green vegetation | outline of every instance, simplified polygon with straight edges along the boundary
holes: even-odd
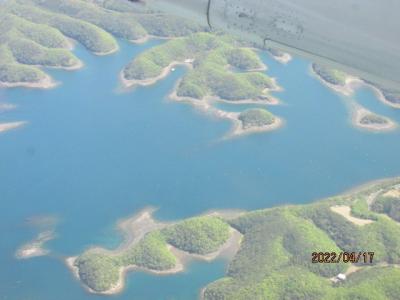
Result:
[[[268,111],[264,109],[247,109],[249,110],[244,111],[239,114],[239,119],[242,123],[243,129],[246,129],[254,127],[260,127],[270,125],[274,123],[275,119],[275,117]]]
[[[16,39],[18,40],[13,40],[8,43],[10,49],[16,61],[22,64],[31,65],[39,65],[51,67],[62,67],[67,68],[76,66],[80,61],[71,53],[65,49],[54,49],[46,48],[30,40],[24,39]]]
[[[107,10],[100,7],[87,1],[73,0],[32,0],[35,4],[42,8],[47,9],[53,12],[67,15],[75,19],[80,19],[95,25],[118,37],[130,40],[136,40],[145,37],[147,34],[145,30],[130,14],[126,14],[114,11]]]
[[[0,82],[9,83],[13,84],[16,83],[38,83],[46,78],[46,74],[39,69],[35,67],[22,65],[16,62],[10,50],[4,45],[0,45]]]
[[[67,41],[59,31],[45,25],[39,25],[28,21],[6,12],[0,8],[0,81],[4,83],[13,84],[26,84],[39,83],[49,77],[36,66],[61,67],[68,68],[76,65],[80,62],[75,56],[64,48],[68,45]]]
[[[229,230],[229,225],[225,222],[218,218],[209,216],[203,216],[189,219],[168,227],[163,230],[162,232],[166,238],[167,242],[175,247],[190,253],[201,254],[207,254],[218,250],[218,248],[226,242],[230,235]]]
[[[316,64],[314,63],[312,66],[313,71],[318,75],[324,80],[331,84],[335,85],[344,86],[346,83],[346,79],[347,75],[345,72],[338,70],[334,69],[330,69]]]
[[[82,281],[96,291],[105,291],[118,282],[120,267],[134,265],[154,270],[171,270],[178,262],[168,247],[168,243],[187,252],[198,254],[208,254],[218,249],[229,237],[229,225],[241,232],[243,236],[240,248],[229,265],[226,276],[208,285],[204,292],[204,299],[316,299],[333,300],[346,299],[395,300],[400,292],[400,268],[395,267],[400,263],[400,226],[385,214],[395,219],[399,211],[399,191],[394,189],[400,184],[400,179],[394,179],[370,185],[350,194],[331,198],[307,205],[286,206],[244,213],[233,219],[225,220],[218,217],[206,216],[191,218],[149,233],[135,245],[118,253],[108,254],[99,250],[90,250],[80,256],[76,261]],[[348,276],[347,280],[336,282],[329,279],[347,271],[349,265],[342,262],[326,264],[312,262],[312,252],[337,252],[355,252],[362,251],[375,252],[372,264],[359,263],[360,270]],[[355,216],[375,220],[372,223],[362,226],[353,223],[330,208],[336,205],[350,206]],[[371,210],[367,202],[373,195],[377,195]]]
[[[324,80],[329,83],[335,85],[343,86],[346,84],[346,80],[347,74],[342,71],[334,69],[330,69],[313,63],[312,66],[313,71],[318,75]],[[400,91],[395,89],[386,88],[380,85],[363,79],[365,83],[366,83],[376,88],[382,92],[383,96],[387,101],[396,106],[400,105]]]
[[[118,282],[119,278],[120,269],[124,267],[133,266],[142,267],[154,271],[165,271],[173,269],[177,265],[177,260],[168,247],[168,243],[184,251],[197,254],[206,254],[217,250],[229,237],[229,225],[218,217],[204,216],[189,219],[167,227],[161,230],[155,230],[145,235],[139,242],[132,246],[120,251],[112,253],[98,249],[88,250],[76,259],[75,264],[79,271],[79,277],[88,287],[97,292],[103,292],[109,290]]]
[[[149,14],[145,15],[137,14],[136,17],[137,21],[144,27],[148,34],[159,37],[180,37],[189,35],[195,32],[198,32],[206,30],[206,28],[202,27],[195,23],[185,18],[181,18],[173,16],[168,15],[156,14]]]
[[[168,37],[182,36],[206,29],[187,20],[150,12],[138,12],[128,1],[100,0],[9,0],[0,7],[0,45],[2,54],[7,52],[7,56],[0,58],[1,81],[7,83],[39,83],[50,77],[37,67],[52,67],[73,68],[79,66],[79,60],[70,52],[71,44],[67,38],[76,40],[89,50],[97,54],[107,54],[117,50],[119,45],[113,36],[130,40],[138,40],[146,37],[150,34],[155,36]]]
[[[93,252],[87,252],[82,255],[75,261],[75,265],[79,270],[79,276],[82,281],[89,287],[93,290],[98,292],[103,291],[110,289],[113,285],[117,283],[119,279],[119,275],[120,263],[118,259],[109,255]]]
[[[374,212],[369,209],[368,204],[364,197],[360,197],[360,198],[354,200],[353,204],[351,206],[351,214],[356,217],[363,219],[368,219],[376,221],[378,220],[378,218]]]
[[[65,15],[47,11],[39,7],[28,4],[22,1],[19,1],[8,7],[9,11],[14,14],[35,23],[44,24],[48,25],[57,29],[65,35],[76,40],[86,47],[89,50],[96,53],[107,53],[117,49],[117,44],[114,38],[109,33],[98,27],[88,22],[77,19],[75,19]]]
[[[168,250],[167,245],[165,241],[165,238],[160,232],[156,231],[146,235],[142,241],[136,246],[130,249],[120,256],[122,260],[124,266],[131,265],[135,265],[153,270],[166,270],[170,269],[174,267],[176,263],[176,259],[172,253]]]
[[[374,114],[367,114],[360,119],[360,124],[367,125],[372,125],[374,124],[379,125],[383,125],[388,124],[388,122],[387,118]]]
[[[128,80],[140,80],[158,77],[166,67],[174,62],[182,63],[188,60],[194,60],[193,67],[178,85],[177,96],[199,99],[209,96],[214,96],[231,101],[249,99],[256,99],[265,96],[264,90],[274,88],[273,80],[263,73],[253,71],[264,67],[256,52],[247,48],[238,47],[229,37],[216,35],[208,33],[197,33],[184,38],[172,40],[160,46],[155,47],[141,54],[126,66],[123,71],[124,78]]]
[[[9,83],[13,84],[14,83],[38,83],[47,78],[45,73],[38,68],[17,64],[5,64],[0,66],[0,82]]]
[[[384,267],[378,263],[400,264],[400,227],[395,222],[384,216],[368,210],[366,200],[369,195],[379,190],[387,191],[400,182],[397,178],[380,184],[375,184],[347,196],[336,197],[309,205],[281,207],[247,213],[231,221],[231,225],[244,234],[240,250],[230,264],[226,277],[216,281],[206,287],[204,299],[364,299],[397,299],[400,288],[398,281],[400,277],[400,268]],[[342,264],[311,264],[311,252],[323,252],[358,251],[375,251],[374,263],[372,267],[367,267],[349,276],[347,281],[336,283],[330,282],[328,278],[346,270],[348,265]],[[340,215],[331,211],[330,207],[338,204],[351,206],[358,215],[367,215],[377,221],[368,225],[362,226],[355,225]]]
[[[399,222],[400,222],[400,194],[398,194],[397,197],[389,195],[384,196],[386,195],[379,196],[373,204],[372,206],[372,210],[378,213],[382,213],[386,214],[393,219]]]
[[[176,259],[168,249],[164,238],[159,231],[155,231],[148,234],[137,244],[119,253],[110,253],[96,249],[87,251],[81,255],[76,259],[75,264],[79,271],[79,277],[88,287],[97,292],[103,292],[108,290],[118,283],[121,268],[131,266],[143,267],[151,270],[158,271],[167,270],[173,268],[176,263]]]

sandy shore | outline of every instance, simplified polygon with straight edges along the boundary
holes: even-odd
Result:
[[[66,42],[64,46],[62,47],[64,48],[71,51],[75,49],[77,41],[69,37],[66,37],[65,35],[66,41]]]
[[[58,85],[57,84],[49,75],[46,75],[43,79],[37,82],[1,82],[0,80],[0,88],[26,87],[27,88],[37,88],[46,89],[53,88]],[[75,65],[74,65],[66,67],[62,66],[50,66],[36,65],[32,65],[39,68],[60,69],[68,71],[74,71],[80,69],[84,66],[84,64],[79,58],[77,62]]]
[[[311,75],[318,79],[318,80],[326,86],[335,91],[341,94],[346,96],[350,96],[354,94],[355,89],[365,83],[364,82],[364,81],[356,77],[350,76],[350,75],[346,77],[345,84],[343,85],[336,85],[329,82],[325,80],[313,70],[312,66],[310,66],[310,71]]]
[[[280,103],[279,99],[270,95],[269,92],[278,92],[284,90],[277,83],[275,78],[272,78],[273,82],[271,88],[267,88],[263,90],[263,93],[259,99],[251,99],[229,100],[223,99],[217,96],[207,96],[200,99],[184,96],[178,96],[177,94],[179,86],[182,80],[178,80],[174,87],[173,91],[169,94],[168,98],[175,101],[180,102],[184,102],[192,104],[196,106],[201,102],[206,103],[203,107],[208,107],[212,104],[216,102],[225,103],[236,105],[250,104],[267,105],[279,105]]]
[[[49,68],[60,69],[68,71],[72,71],[80,69],[84,66],[84,64],[79,58],[77,62],[75,65],[67,67],[59,66],[61,67],[53,67],[41,66],[44,67]]]
[[[397,124],[389,118],[383,116],[379,116],[386,119],[387,123],[385,124],[364,124],[360,122],[365,116],[372,115],[377,115],[360,105],[355,102],[355,100],[352,100],[346,103],[350,111],[351,115],[351,122],[353,126],[358,128],[376,132],[389,131],[393,130],[397,128]],[[380,100],[385,102],[387,104],[391,103],[385,99],[381,91],[375,87],[366,83],[362,80],[358,78],[350,76],[346,77],[346,84],[342,86],[329,83],[320,76],[310,67],[310,71],[312,75],[325,85],[331,89],[339,93],[348,97],[354,94],[356,88],[365,85],[375,90],[375,92]]]
[[[361,123],[361,120],[365,117],[369,115],[378,115],[374,113],[359,105],[355,104],[353,104],[351,109],[351,113],[352,117],[351,118],[352,124],[356,127],[363,129],[367,129],[366,130],[379,132],[384,131],[389,131],[393,130],[397,128],[397,124],[395,122],[388,118],[383,116],[378,116],[383,118],[388,122],[384,124],[365,124]]]
[[[135,86],[149,86],[154,84],[168,76],[172,69],[177,66],[184,65],[182,66],[187,66],[188,68],[192,68],[192,61],[193,60],[189,59],[190,62],[184,62],[174,61],[170,63],[167,67],[165,67],[159,75],[155,77],[141,80],[131,79],[133,80],[126,79],[124,76],[123,71],[120,72],[120,79],[122,83],[123,87],[127,88]]]
[[[145,268],[134,265],[127,266],[120,268],[118,282],[108,290],[103,292],[97,292],[88,287],[80,280],[78,268],[74,265],[78,256],[65,258],[65,263],[71,271],[75,278],[81,282],[81,283],[88,292],[106,295],[116,294],[122,292],[125,286],[125,276],[128,272],[135,271],[142,271],[157,275],[165,275],[178,273],[184,271],[187,263],[191,260],[196,259],[210,261],[218,257],[222,257],[232,258],[236,253],[240,247],[242,236],[237,230],[230,228],[230,238],[216,251],[206,255],[201,255],[193,254],[177,249],[171,245],[167,244],[168,249],[173,253],[176,258],[176,264],[174,268],[160,271]],[[116,250],[109,250],[102,248],[95,247],[88,249],[91,251],[98,251],[112,255],[117,255],[136,244],[149,232],[160,229],[167,226],[175,223],[164,223],[158,222],[153,219],[152,215],[155,210],[154,208],[147,208],[141,212],[127,219],[118,222],[118,228],[123,231],[126,239]],[[211,211],[206,215],[226,215],[233,216],[239,212]]]
[[[16,251],[15,256],[18,259],[28,259],[34,257],[43,256],[48,254],[50,250],[43,248],[44,244],[48,241],[52,240],[56,237],[54,231],[50,230],[39,233],[38,235],[35,239],[27,243],[22,246]]]
[[[46,77],[41,80],[37,82],[0,82],[0,88],[7,88],[20,87],[33,88],[37,88],[46,89],[53,88],[58,85],[57,84],[50,76],[46,75]]]
[[[383,103],[389,106],[400,109],[400,104],[393,103],[386,98],[381,90],[375,86],[359,78],[348,75],[346,79],[346,82],[344,86],[336,85],[330,83],[325,80],[320,76],[310,67],[311,74],[319,80],[325,85],[335,91],[346,96],[350,96],[354,93],[355,89],[363,85],[373,90],[377,98]]]
[[[385,197],[400,198],[400,188],[398,189],[394,188],[396,189],[392,189],[388,191],[384,194],[382,195]]]
[[[292,60],[292,56],[288,53],[283,53],[283,55],[281,56],[276,56],[272,54],[271,55],[275,60],[283,64],[287,64]]]
[[[239,250],[242,238],[242,234],[236,230],[231,227],[230,230],[230,236],[228,240],[216,251],[208,254],[203,255],[190,253],[176,248],[172,246],[171,250],[175,257],[184,264],[193,259],[207,261],[212,261],[218,257],[222,257],[230,259],[234,257],[238,250]]]
[[[116,47],[108,51],[104,52],[91,52],[95,55],[100,56],[104,56],[109,55],[113,53],[117,53],[115,52],[119,51],[119,46],[117,43]]]
[[[21,127],[27,124],[28,123],[24,121],[20,121],[18,122],[0,123],[0,133],[3,132],[14,129]]]
[[[389,183],[399,187],[400,189],[400,184],[395,183],[400,181],[400,177],[387,177],[389,178],[385,178],[374,180],[369,181],[360,185],[358,185],[349,189],[345,190],[344,192],[339,195],[344,196],[351,196],[358,193],[367,192],[371,189],[375,189],[377,186],[389,184]]]
[[[258,104],[275,105],[280,103],[276,98],[270,97],[274,100],[259,100],[247,99],[235,101],[224,100],[218,97],[212,96],[204,97],[202,100],[189,97],[182,97],[177,95],[177,90],[180,83],[180,79],[176,84],[172,92],[168,97],[170,99],[177,102],[187,103],[193,106],[193,107],[206,114],[216,118],[230,120],[233,124],[232,128],[228,134],[223,139],[227,139],[240,136],[247,134],[266,132],[280,128],[284,123],[282,119],[275,117],[275,121],[273,124],[265,126],[243,129],[242,123],[239,119],[240,113],[225,111],[217,108],[212,104],[215,102],[222,102],[232,104]],[[280,90],[280,88],[276,83],[272,90]]]
[[[141,45],[139,44],[143,44],[147,42],[151,39],[151,36],[149,35],[148,35],[144,36],[144,37],[133,40],[130,40],[131,43],[137,44]]]
[[[223,102],[231,104],[255,104],[276,105],[280,104],[279,100],[268,93],[272,91],[281,91],[283,90],[277,83],[275,78],[272,78],[272,87],[264,90],[262,99],[245,99],[234,101],[226,100],[216,96],[208,96],[201,99],[197,99],[189,97],[182,97],[177,95],[177,91],[181,80],[177,82],[173,90],[168,97],[171,100],[190,104],[199,110],[207,114],[218,118],[231,120],[234,124],[233,129],[225,138],[249,133],[264,132],[276,129],[283,125],[282,119],[276,118],[276,122],[270,125],[256,128],[242,129],[241,122],[238,118],[238,113],[229,112],[216,108],[211,104],[214,102]],[[119,76],[122,83],[123,87],[127,88],[137,86],[151,86],[167,76],[175,66],[183,65],[189,68],[193,68],[194,59],[186,59],[185,62],[175,61],[172,62],[166,67],[162,71],[158,76],[151,78],[140,80],[129,80],[124,78],[123,71],[121,71]],[[256,70],[266,70],[267,66],[264,64]]]
[[[246,135],[250,134],[261,133],[267,132],[279,129],[280,128],[284,125],[284,121],[280,118],[275,116],[275,119],[273,123],[268,125],[260,126],[256,126],[247,128],[243,128],[243,124],[237,117],[237,121],[234,122],[234,125],[231,131],[228,135],[228,138]]]
[[[394,103],[388,100],[384,95],[382,91],[375,86],[372,85],[365,82],[364,83],[365,85],[372,89],[379,100],[383,103],[394,108],[400,109],[400,103]]]

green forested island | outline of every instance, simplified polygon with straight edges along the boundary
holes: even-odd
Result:
[[[140,84],[149,80],[163,76],[163,72],[173,64],[191,64],[192,67],[180,82],[175,93],[179,97],[186,97],[196,99],[202,99],[209,96],[231,101],[251,99],[257,100],[264,96],[267,89],[276,89],[275,82],[263,72],[258,72],[266,68],[254,50],[243,47],[229,36],[224,36],[208,33],[198,33],[186,37],[174,39],[162,45],[153,48],[140,55],[123,69],[123,78],[127,83]]]
[[[236,40],[230,36],[212,33],[203,32],[192,34],[188,36],[174,39],[146,51],[139,55],[124,68],[121,74],[122,80],[125,86],[143,85],[151,85],[166,76],[175,65],[185,64],[189,70],[178,83],[169,97],[174,100],[187,102],[218,117],[231,120],[234,124],[233,131],[227,136],[235,136],[248,133],[277,129],[283,123],[280,119],[274,116],[265,109],[250,109],[241,113],[234,113],[221,110],[216,108],[213,102],[218,101],[226,101],[230,103],[248,103],[277,104],[278,100],[271,96],[270,91],[276,91],[280,89],[274,79],[268,76],[265,72],[267,68],[261,60],[256,50],[244,46],[242,42]]]
[[[83,64],[72,52],[75,42],[78,42],[90,51],[99,55],[110,54],[118,49],[117,37],[136,42],[144,42],[150,37],[170,38],[165,42],[142,53],[126,66],[121,73],[123,82],[128,86],[138,84],[147,85],[155,82],[168,74],[175,64],[186,64],[190,69],[178,83],[175,92],[170,98],[183,101],[206,100],[195,104],[214,115],[233,121],[235,125],[231,135],[277,128],[280,123],[278,118],[267,117],[268,112],[264,110],[256,110],[237,114],[217,109],[207,101],[221,100],[233,103],[250,103],[277,104],[278,102],[269,92],[279,89],[277,83],[264,72],[266,68],[255,49],[249,47],[236,38],[218,33],[210,33],[204,28],[191,21],[150,11],[140,11],[129,3],[115,0],[7,0],[0,9],[0,85],[7,87],[21,86],[47,88],[56,85],[42,67],[61,68],[71,70],[80,68]],[[284,53],[272,52],[280,57],[284,57]]]
[[[400,293],[400,223],[400,178],[371,183],[343,195],[334,197],[310,204],[283,206],[262,210],[241,213],[235,216],[209,215],[191,218],[180,222],[163,224],[144,234],[141,239],[114,251],[108,251],[101,249],[90,249],[73,260],[70,265],[75,268],[82,282],[96,292],[117,292],[122,289],[114,289],[123,278],[124,271],[138,267],[153,271],[175,272],[180,271],[180,253],[194,254],[198,258],[216,251],[229,240],[233,230],[239,232],[241,237],[238,241],[238,249],[230,261],[226,276],[206,286],[202,293],[202,299],[364,299],[395,299]],[[312,252],[334,252],[339,253],[343,251],[350,252],[374,252],[373,263],[312,263]],[[335,277],[341,273],[347,275],[346,279],[339,280]]]
[[[78,69],[82,64],[71,51],[73,45],[72,40],[79,42],[90,51],[99,55],[112,53],[118,49],[118,44],[115,37],[122,38],[133,41],[143,41],[150,36],[171,37],[180,36],[203,30],[203,28],[189,21],[182,19],[149,12],[137,12],[126,2],[110,0],[105,1],[65,0],[6,0],[0,8],[0,84],[6,86],[49,87],[53,85],[50,77],[39,67],[56,67],[68,69]]]
[[[242,123],[243,128],[245,129],[253,127],[258,127],[267,126],[273,124],[275,121],[275,117],[268,111],[264,109],[249,109],[240,113],[238,118]]]

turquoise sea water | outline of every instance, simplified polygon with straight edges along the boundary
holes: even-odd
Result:
[[[63,84],[52,90],[0,89],[0,100],[19,105],[16,110],[0,114],[0,121],[26,120],[30,123],[22,129],[0,134],[0,299],[28,300],[100,299],[104,297],[87,294],[62,263],[63,257],[77,254],[94,243],[113,248],[122,240],[115,230],[115,222],[150,205],[160,207],[155,216],[161,219],[176,219],[191,216],[216,208],[258,209],[286,203],[304,203],[342,192],[354,186],[375,179],[400,175],[400,131],[378,134],[359,130],[352,127],[342,98],[328,89],[309,74],[309,62],[297,59],[284,66],[263,55],[271,74],[286,91],[276,94],[284,104],[269,109],[286,120],[286,126],[277,131],[228,140],[221,139],[230,129],[230,122],[213,119],[184,104],[170,102],[165,98],[185,69],[179,68],[164,80],[153,86],[122,92],[118,87],[118,73],[130,59],[160,41],[153,41],[141,46],[121,42],[121,51],[111,56],[97,57],[78,47],[75,52],[85,63],[84,69],[74,72],[50,70],[51,75]],[[112,299],[195,299],[201,287],[224,275],[226,265],[224,261],[192,263],[185,273],[165,277],[139,273],[129,274],[126,291]],[[19,261],[14,258],[15,249],[35,236],[35,230],[23,224],[26,218],[37,215],[53,215],[58,217],[57,238],[47,244],[52,251],[51,256]],[[370,90],[363,88],[356,93],[355,99],[368,108],[400,122],[400,111],[382,105]],[[229,110],[241,110],[250,106],[219,104]]]

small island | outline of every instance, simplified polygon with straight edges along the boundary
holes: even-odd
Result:
[[[362,129],[367,129],[365,130],[380,132],[385,131],[389,131],[393,130],[397,128],[397,124],[389,118],[374,113],[355,103],[351,107],[352,113],[352,122],[355,127]]]
[[[292,299],[351,299],[357,298],[370,299],[385,299],[386,294],[399,295],[400,287],[397,283],[400,279],[400,177],[368,183],[345,194],[305,205],[289,205],[248,212],[239,212],[235,214],[212,213],[172,223],[160,223],[151,218],[152,210],[147,210],[119,224],[126,234],[126,241],[115,250],[92,248],[76,257],[68,258],[67,263],[76,276],[88,290],[95,293],[110,294],[122,291],[124,284],[124,274],[129,271],[146,271],[155,274],[168,274],[183,271],[187,259],[213,259],[224,251],[228,252],[230,261],[226,276],[206,286],[201,293],[202,299]],[[318,264],[312,263],[311,253],[320,252],[350,252],[367,251],[375,253],[373,262]]]
[[[58,218],[54,216],[48,215],[42,216],[35,216],[29,217],[26,221],[24,225],[30,228],[35,228],[38,232],[34,239],[26,243],[17,249],[15,255],[16,259],[28,259],[40,256],[48,255],[51,251],[47,249],[46,250],[45,245],[48,241],[53,240],[56,236],[55,228],[58,222]]]
[[[17,121],[19,122],[14,122],[0,123],[0,133],[11,130],[16,129],[25,125],[27,123],[23,121]]]
[[[242,112],[238,114],[237,119],[238,121],[231,135],[240,135],[250,133],[262,132],[269,131],[276,129],[282,125],[282,120],[271,113],[265,109],[254,108],[256,109],[249,109]]]
[[[15,255],[17,259],[27,259],[35,257],[42,256],[46,255],[50,253],[50,251],[44,248],[44,244],[49,241],[55,238],[55,233],[51,230],[47,230],[49,231],[40,232],[36,238],[20,247],[17,251]]]

